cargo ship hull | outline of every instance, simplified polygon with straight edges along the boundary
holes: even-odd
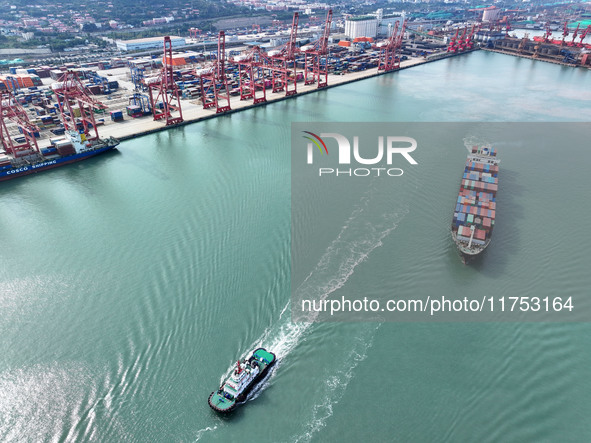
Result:
[[[478,256],[487,248],[490,243],[491,239],[490,238],[482,245],[478,245],[478,247],[467,248],[465,242],[459,241],[457,237],[457,231],[452,231],[452,238],[458,249],[458,251],[464,264],[467,264]]]
[[[490,244],[496,216],[496,196],[498,189],[498,174],[500,161],[496,156],[496,150],[488,147],[473,147],[467,159],[456,203],[451,229],[452,238],[464,263],[467,263],[482,253]]]
[[[52,159],[48,159],[44,161],[40,162],[12,168],[0,171],[0,181],[3,181],[36,173],[84,160],[104,153],[113,149],[118,145],[118,142],[114,141],[105,144],[104,146],[94,149],[70,155]]]

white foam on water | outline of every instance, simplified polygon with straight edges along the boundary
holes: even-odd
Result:
[[[336,238],[329,246],[313,270],[296,290],[296,297],[305,294],[305,298],[316,299],[325,299],[332,293],[343,286],[353,273],[356,267],[366,259],[373,250],[382,245],[382,240],[394,230],[409,210],[404,209],[392,214],[383,215],[380,221],[374,225],[362,217],[369,198],[363,198],[360,205],[353,211]],[[260,338],[253,343],[251,349],[262,346],[275,353],[279,360],[286,357],[296,346],[317,317],[317,312],[311,313],[306,322],[292,323],[289,317],[283,320],[284,314],[291,308],[288,302],[281,312],[279,317],[281,321],[266,329]],[[229,367],[228,374],[233,369]]]
[[[265,376],[252,390],[247,396],[245,402],[256,399],[269,384],[268,381],[272,375],[279,364],[276,364],[271,368]]]
[[[200,440],[206,433],[215,431],[219,427],[216,425],[212,427],[208,427],[201,429],[198,432],[197,430],[196,441],[195,439],[196,442]]]
[[[368,220],[364,213],[372,196],[365,196],[354,210],[343,226],[337,237],[328,247],[315,267],[296,290],[296,296],[325,300],[329,295],[343,286],[354,272],[356,267],[366,259],[373,250],[381,246],[383,239],[395,229],[408,212],[406,207],[394,213],[383,215],[377,222]],[[371,324],[356,340],[352,349],[336,371],[327,374],[323,389],[322,402],[313,406],[311,419],[303,434],[296,436],[294,441],[308,441],[314,433],[325,426],[326,420],[333,414],[333,407],[341,398],[358,364],[366,358],[368,350],[372,345],[374,335],[380,324]],[[278,359],[277,363],[246,401],[257,398],[270,383],[271,379],[282,362],[310,331],[319,313],[313,311],[305,322],[291,323],[291,317],[283,315],[290,311],[291,305],[289,301],[279,314],[279,321],[266,329],[241,357],[246,358],[254,348],[263,347],[274,353]],[[220,384],[224,381],[234,368],[232,364],[221,379]],[[332,367],[326,371],[333,371]]]
[[[327,421],[333,414],[333,408],[342,398],[349,383],[354,375],[354,371],[358,364],[367,358],[368,352],[373,345],[373,339],[377,330],[381,325],[381,323],[371,325],[356,338],[354,346],[341,364],[335,366],[336,370],[332,367],[327,369],[328,373],[320,392],[318,392],[318,398],[321,400],[313,405],[311,417],[307,420],[308,424],[302,434],[294,436],[292,440],[294,443],[307,442],[311,441],[312,437],[325,426]]]
[[[325,300],[329,295],[343,286],[354,272],[356,267],[366,259],[372,251],[383,244],[382,240],[392,232],[408,212],[408,209],[403,209],[395,213],[383,215],[381,219],[377,224],[373,224],[359,217],[363,210],[355,211],[349,219],[335,240],[331,243],[315,268],[296,290],[294,295],[294,299]],[[313,322],[317,319],[319,312],[311,311],[303,321]]]
[[[487,145],[488,143],[484,141],[479,137],[475,135],[470,135],[472,136],[467,136],[463,138],[463,142],[468,152],[472,152],[472,147],[475,146]]]

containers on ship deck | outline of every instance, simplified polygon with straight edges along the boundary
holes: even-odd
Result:
[[[464,225],[460,225],[458,228],[458,236],[465,236],[469,238],[471,234],[471,232],[470,228]]]
[[[45,156],[46,156],[58,153],[57,148],[53,147],[48,147],[50,148],[45,148],[41,150],[41,153]]]
[[[484,245],[486,241],[475,238],[472,238],[472,244],[479,245]],[[467,237],[458,235],[457,238],[457,239],[467,243],[471,242],[470,241],[470,237]]]
[[[4,154],[0,154],[0,166],[10,165],[12,160],[11,159],[8,155]]]
[[[76,152],[73,145],[72,144],[69,140],[62,140],[55,142],[54,146],[57,150],[57,153],[62,156],[66,156],[74,154]]]

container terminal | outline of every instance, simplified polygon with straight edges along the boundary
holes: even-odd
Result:
[[[162,48],[158,55],[118,57],[111,60],[82,64],[68,63],[57,66],[46,65],[27,68],[10,68],[10,73],[0,76],[2,122],[0,134],[5,156],[10,155],[16,142],[20,152],[40,154],[54,146],[56,138],[64,135],[70,125],[87,135],[99,126],[103,136],[121,140],[233,112],[346,83],[481,49],[498,51],[571,65],[591,68],[591,60],[587,53],[591,46],[583,41],[591,26],[569,39],[566,26],[561,40],[551,41],[549,29],[545,36],[530,43],[527,36],[520,39],[509,36],[510,24],[499,21],[491,25],[476,23],[452,27],[445,33],[414,29],[402,16],[389,27],[388,35],[383,41],[361,36],[348,41],[331,39],[332,10],[328,10],[324,23],[318,27],[316,38],[302,40],[298,37],[299,13],[295,12],[285,42],[270,48],[257,44],[227,45],[225,32],[220,30],[212,52],[173,51],[175,37],[151,38]],[[67,77],[79,87],[60,99],[55,86],[64,84]],[[82,103],[76,103],[76,97],[89,97]]]

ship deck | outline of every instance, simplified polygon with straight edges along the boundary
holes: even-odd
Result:
[[[235,405],[235,401],[234,400],[230,400],[222,397],[216,392],[211,396],[210,401],[210,405],[215,408],[219,410],[227,410],[231,408]]]
[[[275,359],[275,355],[269,352],[262,348],[258,348],[253,354],[256,359],[260,361],[262,361],[268,365],[272,363]]]

